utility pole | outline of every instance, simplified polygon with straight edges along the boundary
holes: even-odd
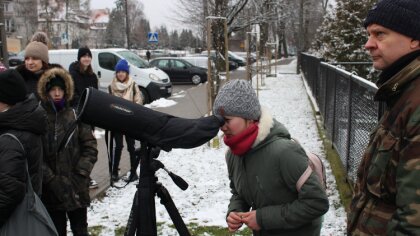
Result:
[[[0,55],[4,65],[8,68],[9,67],[8,62],[8,57],[7,42],[5,26],[4,21],[5,23],[4,12],[4,0],[0,0],[0,26],[1,44],[1,50]]]
[[[69,6],[68,8],[69,2],[69,0],[66,0],[66,49],[69,49],[69,36],[68,32],[69,34],[68,29],[68,16],[69,14],[68,15]]]
[[[296,73],[299,74],[300,72],[301,54],[303,47],[304,42],[303,41],[304,34],[303,25],[304,24],[303,20],[304,16],[303,17],[304,11],[303,13],[304,7],[304,0],[300,0],[299,3],[299,21],[298,30],[297,45],[298,45],[297,52],[297,64]]]
[[[208,0],[203,0],[203,22],[206,22],[206,17],[209,15],[208,10]],[[206,28],[208,31],[208,27],[203,27],[202,38],[203,42],[202,40],[202,52],[205,47],[206,45]]]
[[[128,6],[128,0],[125,0],[125,7],[126,23],[126,28],[127,44],[127,48],[130,49],[130,34],[129,23]]]

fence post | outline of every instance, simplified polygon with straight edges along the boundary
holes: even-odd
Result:
[[[314,65],[315,63],[314,69],[315,67],[314,71],[315,69],[314,77],[312,81],[312,91],[313,95],[316,99],[317,95],[317,93],[316,82],[319,81],[319,72],[320,62],[319,58],[315,58],[315,62]]]
[[[328,85],[329,71],[327,70],[328,68],[326,70],[325,76],[325,80],[324,95],[324,105],[323,103],[324,109],[324,128],[327,129],[326,123],[327,121],[327,100],[328,88],[327,90]]]
[[[337,72],[337,68],[335,68],[334,71],[334,77],[332,89],[334,93],[333,98],[334,103],[333,104],[333,111],[332,120],[333,118],[332,125],[332,145],[333,149],[334,147],[333,143],[334,145],[336,135],[335,131],[336,121],[336,113],[337,105],[336,107],[337,101],[336,103],[337,97],[337,77],[338,73]]]
[[[347,128],[348,132],[347,133],[346,158],[346,171],[348,176],[349,165],[350,153],[351,137],[352,119],[353,115],[352,112],[352,108],[353,88],[353,76],[354,75],[350,74],[350,79],[349,77],[350,83],[348,90],[348,100],[349,104],[348,109],[348,121]]]

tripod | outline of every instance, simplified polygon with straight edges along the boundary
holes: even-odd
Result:
[[[159,156],[160,149],[147,145],[147,147],[136,151],[136,155],[140,156],[140,176],[130,213],[125,233],[123,234],[126,236],[134,236],[136,232],[137,236],[157,236],[156,213],[155,202],[154,198],[156,194],[161,200],[161,203],[164,205],[172,220],[178,232],[181,236],[191,236],[168,191],[162,184],[158,182],[158,178],[155,176],[155,172],[161,168],[168,172],[168,173],[177,186],[184,190],[188,189],[188,184],[180,177],[167,170],[161,162],[155,159]]]

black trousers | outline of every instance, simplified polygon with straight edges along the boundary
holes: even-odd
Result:
[[[69,220],[72,232],[74,236],[89,236],[88,232],[87,213],[87,208],[80,208],[73,211],[48,210],[50,215],[59,235],[60,236],[67,236],[67,216]]]
[[[125,137],[127,147],[128,153],[129,151],[131,168],[132,170],[135,166],[135,159],[136,161],[135,152],[135,139],[129,137],[120,133],[114,133],[115,146],[113,170],[113,174],[117,174],[118,176],[118,170],[122,152],[123,147],[124,149],[123,140],[124,135]]]

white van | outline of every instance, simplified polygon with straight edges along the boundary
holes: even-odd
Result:
[[[127,49],[110,48],[106,49],[91,49],[92,55],[92,68],[94,72],[98,77],[100,90],[106,89],[116,75],[114,69],[117,62],[123,58],[127,60],[130,65],[130,75],[138,85],[145,98],[145,102],[147,103],[162,97],[167,97],[171,96],[172,90],[172,84],[167,74],[158,68],[150,68],[146,61]],[[78,49],[63,49],[59,50],[49,50],[49,62],[59,64],[68,70],[71,63],[77,60]]]

